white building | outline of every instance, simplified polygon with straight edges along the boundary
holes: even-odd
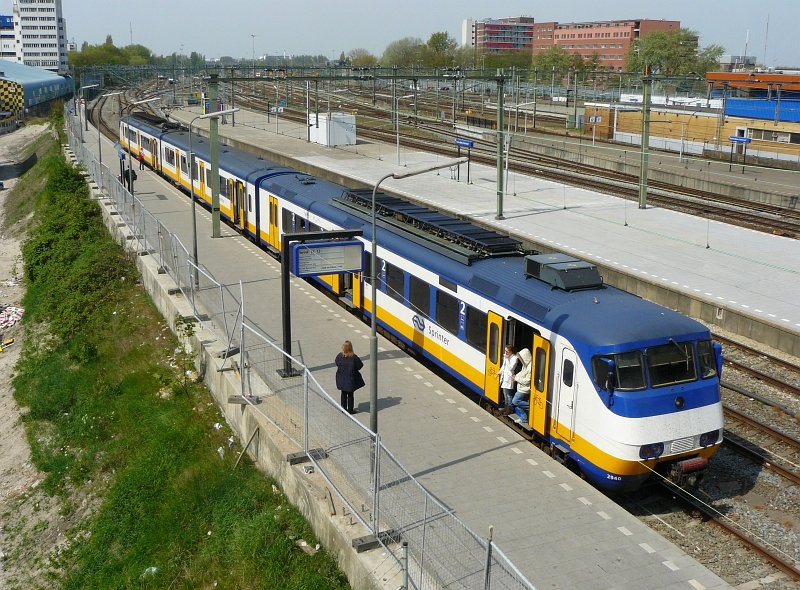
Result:
[[[16,61],[27,66],[38,67],[63,74],[67,72],[67,51],[66,26],[62,14],[62,0],[13,0],[13,9]]]

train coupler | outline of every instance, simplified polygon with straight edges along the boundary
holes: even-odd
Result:
[[[676,462],[672,465],[669,476],[670,480],[679,486],[683,486],[687,485],[695,487],[699,484],[705,472],[708,468],[709,462],[706,458],[700,457],[696,457]]]

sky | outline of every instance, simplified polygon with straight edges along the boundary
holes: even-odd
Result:
[[[679,20],[682,26],[699,32],[701,48],[716,43],[733,55],[756,55],[758,63],[771,67],[800,66],[800,45],[794,37],[800,18],[800,0],[616,0],[609,2],[594,0],[567,0],[560,2],[485,0],[406,0],[390,2],[383,0],[306,0],[300,3],[270,0],[62,0],[68,39],[78,43],[100,44],[110,33],[116,45],[142,44],[157,54],[188,53],[195,50],[209,58],[225,56],[248,58],[254,55],[310,54],[336,58],[354,48],[362,48],[379,57],[390,42],[406,37],[416,37],[426,41],[432,33],[446,31],[460,44],[462,21],[467,18],[478,19],[525,15],[540,21],[572,22],[625,19],[654,19]],[[11,0],[0,0],[0,13],[12,15]]]

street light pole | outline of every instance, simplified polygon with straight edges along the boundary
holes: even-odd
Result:
[[[196,204],[194,192],[195,163],[195,156],[192,145],[192,126],[196,120],[201,119],[218,118],[225,115],[237,112],[240,108],[232,108],[221,111],[203,114],[194,117],[189,123],[189,158],[190,188],[193,242],[193,260],[195,268],[194,277],[194,284],[195,288],[199,288],[199,274],[197,271],[199,268],[196,214]]]
[[[370,277],[372,286],[371,301],[370,367],[370,428],[374,433],[378,433],[378,421],[377,410],[378,390],[377,381],[378,377],[377,358],[377,282],[376,272],[377,268],[376,209],[376,196],[379,185],[386,179],[402,179],[448,167],[454,167],[466,162],[468,158],[460,158],[430,166],[403,172],[387,174],[379,179],[373,188],[371,203],[371,244]]]
[[[79,125],[81,132],[81,142],[85,144],[83,129],[84,125],[82,125],[80,120],[81,113],[80,110],[83,106],[83,117],[85,121],[86,130],[88,131],[88,121],[84,96],[84,89],[98,87],[98,84],[92,84],[80,87],[81,95],[81,100],[78,106],[78,111]]]

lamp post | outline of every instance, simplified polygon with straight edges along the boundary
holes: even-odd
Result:
[[[127,150],[128,172],[128,189],[132,197],[134,196],[133,175],[131,160],[131,149],[130,128],[129,125],[126,131],[126,136],[128,151]],[[129,115],[130,109],[135,106],[160,100],[160,97],[152,97],[152,98],[136,101],[129,104],[125,109]]]
[[[459,165],[466,162],[468,158],[460,158],[430,166],[401,172],[388,174],[380,178],[376,183],[372,192],[371,207],[371,244],[370,279],[372,283],[371,304],[370,366],[370,428],[374,433],[378,433],[377,401],[378,399],[377,378],[377,282],[376,271],[377,267],[376,212],[376,196],[379,185],[386,179],[402,179],[440,169]]]
[[[192,146],[192,126],[196,120],[201,119],[218,118],[225,115],[237,112],[240,108],[232,108],[220,111],[203,114],[195,116],[189,123],[189,161],[190,183],[191,208],[192,220],[193,242],[193,261],[196,269],[199,267],[196,216],[196,203],[194,193],[194,183],[195,169],[194,162],[195,156]],[[199,287],[199,275],[195,269],[194,278],[194,282],[195,288]]]
[[[84,89],[90,88],[94,88],[99,86],[99,84],[92,84],[80,87],[81,95],[81,103],[78,108],[79,125],[81,130],[81,142],[84,143],[84,139],[83,126],[80,122],[80,110],[83,106],[83,117],[86,122],[86,129],[88,132],[88,120],[86,114],[86,108],[84,96]]]

